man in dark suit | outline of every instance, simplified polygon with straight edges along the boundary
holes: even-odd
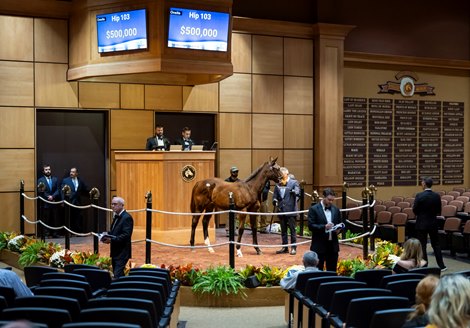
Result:
[[[45,223],[50,226],[55,227],[63,225],[59,220],[57,210],[58,212],[58,208],[56,204],[51,204],[47,202],[55,202],[60,200],[59,182],[57,177],[52,175],[51,166],[48,164],[44,164],[43,169],[42,176],[38,180],[38,196],[42,197],[45,201],[42,201],[41,201],[40,205],[42,208],[42,212],[43,218]],[[54,237],[60,236],[57,230],[53,230],[48,233]]]
[[[146,144],[146,150],[168,151],[170,147],[170,143],[171,144],[169,139],[163,135],[164,131],[164,129],[162,125],[157,125],[155,128],[155,135],[151,137],[148,138]]]
[[[300,186],[296,179],[290,177],[288,169],[282,166],[280,170],[283,176],[281,182],[275,186],[273,194],[273,205],[278,208],[278,213],[287,212],[292,212],[297,211],[297,202],[300,192]],[[280,221],[282,244],[287,246],[288,242],[287,229],[290,228],[291,244],[296,244],[296,215],[278,215]],[[277,251],[276,254],[288,253],[288,247],[284,247]],[[296,246],[292,246],[290,254],[292,255],[296,255]]]
[[[327,271],[336,271],[339,249],[338,237],[337,236],[341,229],[337,229],[333,231],[328,231],[342,222],[340,212],[338,208],[333,203],[335,199],[335,194],[333,190],[327,187],[323,192],[323,197],[322,201],[310,207],[308,214],[308,226],[312,234],[312,241],[310,249],[318,254],[319,260],[318,268],[323,271],[325,262]]]
[[[74,205],[81,206],[81,195],[88,193],[88,188],[84,181],[79,177],[78,169],[75,167],[70,168],[70,176],[64,179],[62,183],[61,190],[66,185],[70,187],[71,192],[69,198],[69,202]],[[71,229],[76,232],[83,232],[83,219],[81,213],[81,209],[70,206],[70,221]],[[63,196],[65,200],[66,199],[64,194]]]
[[[181,137],[175,140],[175,144],[177,145],[181,145],[183,151],[188,151],[192,149],[192,145],[194,144],[191,138],[191,129],[188,127],[184,127],[181,134]]]
[[[438,240],[438,230],[437,215],[440,215],[442,207],[440,195],[432,191],[433,179],[428,177],[422,179],[422,186],[424,191],[417,194],[413,206],[413,211],[416,216],[416,222],[415,226],[417,239],[420,241],[423,252],[423,258],[427,263],[428,261],[426,246],[428,233],[430,238],[432,247],[434,252],[437,264],[443,272],[447,269],[444,264],[442,255]]]
[[[124,208],[125,202],[123,198],[119,197],[113,197],[111,204],[114,214],[114,218],[111,226],[111,230],[101,238],[101,241],[107,244],[110,244],[110,256],[112,259],[112,263],[114,278],[118,278],[124,275],[124,270],[128,261],[132,256],[131,235],[132,237],[134,221],[132,217]]]

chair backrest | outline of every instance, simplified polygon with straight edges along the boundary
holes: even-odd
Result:
[[[385,205],[387,209],[392,206],[394,206],[397,204],[393,201],[389,200],[390,201],[384,201],[383,205]]]
[[[441,199],[446,193],[446,192],[441,190],[436,190],[435,192],[441,196]]]
[[[326,311],[329,311],[334,293],[338,291],[343,290],[361,288],[367,288],[367,284],[363,282],[356,281],[342,281],[326,282],[319,285],[317,293],[316,303],[321,305]]]
[[[406,213],[398,212],[400,213],[394,213],[392,217],[392,224],[395,226],[405,226],[408,219],[408,217]]]
[[[350,304],[349,304],[345,321],[347,326],[356,327],[369,327],[373,314],[377,311],[381,310],[401,308],[405,308],[409,307],[408,303],[408,299],[404,297],[392,296],[384,296],[380,297],[370,297],[355,299],[351,300]]]
[[[305,288],[307,281],[311,278],[327,276],[336,276],[337,274],[336,272],[330,271],[306,271],[298,274],[296,282],[295,289],[303,294],[305,294]]]
[[[454,200],[454,196],[450,195],[442,195],[441,198],[443,200],[447,200],[445,201],[449,202]]]
[[[423,279],[425,276],[425,274],[419,273],[413,273],[405,272],[407,273],[394,274],[388,275],[383,277],[381,283],[380,287],[382,288],[386,288],[386,285],[390,282],[403,280],[412,279]]]
[[[457,211],[457,207],[454,205],[446,205],[442,207],[441,215],[445,217],[450,217],[455,216]]]
[[[392,196],[391,199],[391,201],[394,201],[395,203],[396,204],[403,201],[404,199],[404,197],[400,196]]]
[[[43,274],[47,273],[58,272],[58,269],[56,268],[51,267],[47,266],[28,266],[24,267],[24,272],[25,282],[28,287],[32,287],[38,285],[39,283],[42,278]]]
[[[162,317],[164,309],[164,304],[161,293],[155,290],[146,290],[130,288],[123,288],[121,289],[116,289],[108,290],[107,295],[109,297],[115,297],[134,298],[148,300],[152,301],[154,303],[157,313],[158,317]]]
[[[441,200],[441,208],[447,205],[448,205],[448,200],[442,199]]]
[[[464,203],[460,200],[453,200],[448,203],[448,205],[453,205],[455,206],[457,211],[459,211],[459,212],[463,210]]]
[[[415,199],[414,197],[408,197],[404,199],[404,201],[410,203],[411,208],[413,204]]]
[[[388,207],[387,211],[391,212],[392,214],[401,212],[401,208],[397,206],[392,206]]]
[[[13,307],[15,308],[8,308],[3,310],[2,315],[2,320],[19,320],[23,319],[28,320],[33,322],[37,322],[47,324],[49,328],[61,328],[63,324],[71,322],[71,317],[68,311],[61,309],[55,309],[40,307],[23,307],[19,308]]]
[[[43,295],[60,296],[74,299],[79,302],[81,308],[85,306],[88,300],[87,294],[85,290],[81,288],[67,287],[62,287],[55,286],[53,287],[38,287],[34,289],[34,295]]]
[[[411,204],[408,202],[403,201],[403,202],[396,203],[398,204],[396,206],[400,207],[402,209],[410,207]]]
[[[458,200],[463,202],[464,204],[464,205],[468,202],[470,201],[470,197],[469,196],[465,196],[461,195],[463,196],[459,196],[454,200]]]
[[[361,219],[362,215],[362,211],[359,209],[354,209],[347,212],[348,214],[348,220],[353,221],[357,221]]]
[[[162,295],[165,302],[168,297],[169,293],[168,289],[165,285],[165,279],[159,277],[159,280],[142,280],[120,279],[114,280],[111,284],[108,289],[129,288],[137,288],[144,289],[151,288],[160,291]],[[150,278],[158,278],[156,277],[147,277]]]
[[[36,296],[17,297],[14,303],[14,307],[36,307],[41,308],[41,307],[67,310],[70,315],[72,320],[77,319],[80,312],[80,306],[79,302],[75,299],[57,296],[41,295],[34,295]]]
[[[376,214],[382,211],[385,211],[386,210],[386,206],[384,205],[378,204],[374,206],[374,211],[375,209]]]
[[[406,214],[407,214],[407,219],[410,220],[415,220],[416,218],[415,213],[414,213],[412,208],[410,206],[409,208],[405,208],[401,211]]]
[[[52,273],[47,273],[43,274],[42,279],[42,280],[57,279],[63,279],[79,281],[86,282],[87,280],[83,275],[75,274],[75,273],[55,272],[50,272]]]
[[[166,275],[164,276],[160,275],[138,275],[136,274],[134,275],[123,276],[116,280],[114,281],[136,281],[151,282],[163,284],[167,290],[168,294],[171,287],[171,282]]]
[[[99,269],[98,267],[94,265],[80,264],[68,264],[64,266],[64,272],[71,273],[76,269],[83,268],[90,268]]]
[[[465,192],[460,195],[462,196],[466,196],[470,198],[470,191],[465,191]]]
[[[454,186],[453,191],[456,191],[460,193],[461,194],[463,194],[464,193],[466,189],[463,187],[455,187]]]
[[[159,277],[164,277],[169,281],[167,282],[171,283],[171,276],[169,270],[158,268],[150,269],[152,268],[135,268],[139,270],[131,269],[129,272],[129,276],[138,275],[154,276]]]
[[[16,294],[13,288],[12,287],[0,286],[0,296],[4,297],[9,307],[13,306],[14,302],[15,297],[16,299]]]
[[[391,290],[393,295],[396,296],[406,297],[409,301],[409,306],[415,305],[415,300],[416,288],[421,279],[408,279],[404,280],[393,281],[388,283],[385,288]]]
[[[6,297],[0,296],[0,314],[2,310],[9,307],[9,305],[6,299],[4,298]]]
[[[454,199],[459,196],[461,195],[461,193],[457,191],[453,190],[452,191],[448,191],[447,194],[448,195],[450,195],[454,197]]]
[[[403,308],[401,309],[394,309],[380,310],[375,312],[372,317],[370,325],[370,328],[391,328],[402,327],[406,321],[409,314],[415,311],[411,308]]]
[[[464,234],[470,234],[470,220],[467,220],[464,226],[463,231]]]
[[[82,322],[88,322],[92,321],[95,322],[106,322],[127,323],[140,325],[142,327],[152,327],[152,321],[149,313],[145,310],[138,309],[134,309],[114,308],[107,307],[103,308],[91,308],[82,310],[80,314],[79,321]]]
[[[465,270],[461,271],[455,272],[455,274],[459,274],[464,276],[468,278],[470,277],[470,270]],[[470,222],[470,221],[468,221],[466,222]]]
[[[382,279],[384,276],[392,274],[392,270],[386,269],[370,269],[368,270],[364,270],[358,271],[356,272],[354,277],[357,281],[361,281],[367,283],[368,287],[373,288],[379,288],[381,284]]]
[[[456,232],[460,231],[461,221],[461,219],[453,217],[448,217],[450,218],[446,218],[444,225],[444,231],[449,232]]]
[[[121,309],[119,308],[127,309],[125,308],[146,310],[150,315],[152,322],[152,327],[156,327],[159,320],[156,309],[154,303],[150,300],[138,299],[134,298],[114,297],[103,297],[90,300],[87,305],[87,308],[107,308],[105,307]]]
[[[391,291],[386,289],[372,288],[356,288],[354,289],[341,290],[334,293],[331,303],[330,309],[330,313],[339,317],[340,320],[345,321],[347,312],[348,305],[353,299],[366,297],[379,296],[390,296],[392,295]]]
[[[382,211],[377,214],[377,224],[389,224],[391,223],[392,213],[388,211]]]
[[[90,298],[92,297],[92,292],[91,287],[87,281],[70,280],[66,279],[49,279],[45,280],[43,279],[40,283],[40,287],[70,287],[83,289],[86,293],[87,297]]]
[[[88,268],[86,269],[75,269],[73,273],[84,276],[90,285],[93,291],[101,289],[107,289],[111,283],[112,279],[110,272],[105,270],[99,269]]]
[[[116,323],[110,322],[72,322],[74,323],[69,323],[62,326],[62,328],[94,328],[98,327],[109,328],[141,328],[141,326],[137,324]]]
[[[465,203],[463,211],[469,213],[470,213],[470,202],[466,202],[468,203]]]
[[[432,275],[436,275],[434,276],[440,277],[441,273],[441,269],[438,267],[423,267],[419,268],[410,269],[408,272],[409,273],[421,273],[427,275],[431,274]]]
[[[316,303],[317,301],[317,294],[319,286],[323,283],[331,282],[344,281],[354,281],[354,279],[350,277],[340,276],[329,276],[325,277],[320,277],[312,278],[308,279],[307,283],[306,283],[304,296],[308,298],[309,298]]]

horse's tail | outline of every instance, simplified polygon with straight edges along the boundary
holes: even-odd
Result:
[[[190,208],[192,213],[197,213],[195,212],[201,211],[202,213],[203,208],[212,201],[212,193],[216,185],[215,181],[207,180],[197,181],[192,190],[191,201]],[[198,201],[202,203],[203,205],[201,209],[198,209]]]

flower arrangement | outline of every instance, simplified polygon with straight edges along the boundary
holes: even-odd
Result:
[[[13,232],[0,232],[0,250],[7,248],[8,242],[13,238],[17,236],[17,234]]]
[[[172,280],[176,280],[180,281],[181,284],[185,286],[193,286],[197,277],[198,273],[201,269],[193,267],[192,263],[184,265],[176,266],[171,265],[167,268],[170,272],[170,277],[171,275]],[[165,268],[165,264],[160,267]]]
[[[18,261],[20,265],[24,266],[28,266],[40,262],[49,263],[50,257],[56,252],[61,250],[61,246],[59,244],[50,242],[48,243],[40,241],[36,241],[28,245],[21,254]]]
[[[12,251],[21,253],[25,248],[28,240],[27,239],[24,235],[19,235],[10,239],[7,244],[7,248]]]
[[[73,263],[72,254],[71,250],[64,249],[54,253],[50,258],[49,264],[54,267],[61,268],[62,268],[67,264]]]
[[[357,257],[355,258],[350,258],[339,261],[337,267],[337,274],[341,276],[354,276],[357,271],[368,269],[369,267],[368,263],[361,258]]]

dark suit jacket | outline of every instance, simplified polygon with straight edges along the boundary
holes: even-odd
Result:
[[[66,185],[67,185],[71,188],[70,203],[74,204],[75,205],[80,205],[80,199],[81,195],[86,193],[88,192],[88,188],[86,184],[78,177],[78,187],[76,191],[73,183],[72,178],[68,177],[62,181],[62,184],[61,189]],[[64,200],[65,199],[65,195],[63,195]]]
[[[53,201],[56,201],[60,199],[60,194],[58,178],[54,176],[51,176],[51,187],[49,187],[49,185],[45,176],[43,176],[38,179],[38,185],[40,182],[44,183],[45,187],[45,188],[43,192],[38,191],[38,195],[42,197],[47,200],[48,197],[51,196],[53,197]],[[44,209],[45,208],[47,208],[51,206],[51,205],[45,202],[43,202]]]
[[[429,189],[415,195],[415,200],[413,206],[413,211],[416,216],[416,221],[415,230],[422,230],[437,229],[438,227],[436,216],[441,214],[442,207],[441,200],[439,194],[436,193]]]
[[[310,207],[308,214],[308,226],[312,234],[312,241],[310,249],[318,253],[326,253],[326,243],[328,242],[329,234],[325,232],[325,228],[327,221],[322,205],[322,201]],[[340,212],[336,206],[332,205],[331,206],[332,223],[336,225],[342,222]],[[334,244],[334,250],[339,253],[339,249],[338,238],[336,232],[331,232],[332,240]]]
[[[155,136],[148,138],[146,144],[146,150],[159,150],[158,146],[157,145],[157,141]],[[167,137],[163,136],[164,150],[168,151],[170,147],[170,141]]]
[[[183,145],[184,145],[184,141],[183,138],[179,137],[181,138],[176,139],[175,142],[176,145],[182,145],[182,150],[184,150]],[[187,140],[189,141],[189,148],[191,149],[193,144],[194,144],[193,140],[191,139]]]
[[[285,190],[284,197],[281,197],[281,189],[282,187],[278,184],[275,186],[273,194],[273,201],[277,200],[278,204],[278,208],[280,212],[288,212],[297,211],[297,199],[300,193],[300,188],[297,180],[290,178],[285,186]],[[286,216],[281,216],[284,217]]]
[[[111,240],[110,249],[110,256],[115,259],[128,259],[132,257],[131,237],[133,232],[133,228],[134,222],[132,217],[127,211],[123,211],[118,219],[113,219],[111,229],[108,233],[113,236]]]

